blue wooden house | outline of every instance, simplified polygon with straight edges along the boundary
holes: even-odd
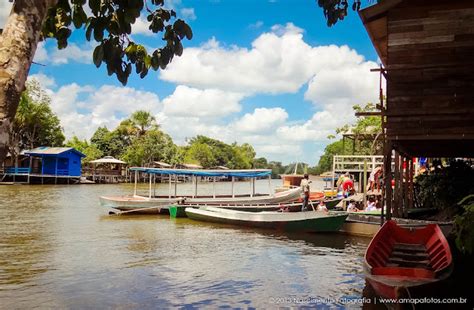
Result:
[[[81,177],[81,159],[86,156],[73,148],[67,147],[39,147],[25,152],[25,155],[30,156],[30,174],[49,176],[76,177]]]

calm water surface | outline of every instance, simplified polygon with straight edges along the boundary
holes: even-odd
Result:
[[[34,186],[28,185],[0,186],[0,308],[111,308],[204,307],[276,307],[275,301],[286,297],[307,298],[360,298],[365,284],[362,269],[363,254],[370,239],[352,237],[339,234],[288,234],[196,222],[188,219],[171,219],[167,216],[110,216],[105,208],[99,207],[99,196],[130,193],[133,187],[128,184],[116,185]],[[256,184],[260,192],[264,192],[269,181],[261,181]],[[161,185],[156,191],[168,193],[168,185]],[[248,183],[238,184],[239,191],[248,190]],[[192,191],[187,184],[179,184],[181,191]],[[200,186],[201,191],[212,191],[212,185]],[[330,308],[343,308],[342,304],[329,303]],[[218,192],[229,184],[217,184]]]

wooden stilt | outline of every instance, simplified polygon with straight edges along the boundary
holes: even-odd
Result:
[[[236,197],[235,196],[234,189],[235,178],[236,177],[232,176],[232,182],[231,184],[232,186],[231,190],[232,194],[232,198]]]
[[[391,168],[392,156],[392,145],[391,141],[386,141],[384,147],[384,185],[384,204],[386,207],[386,220],[390,220],[392,216],[392,196],[393,196],[391,183],[392,181],[392,172]],[[383,215],[381,221],[384,221]]]
[[[395,183],[393,197],[394,195],[393,204],[393,216],[395,217],[399,217],[399,209],[400,203],[399,199],[400,183],[400,177],[399,179],[400,171],[400,156],[397,150],[395,150],[394,163],[395,161],[394,174],[394,179]]]
[[[138,173],[139,172],[135,171],[135,175],[134,190],[134,196],[138,195],[137,194],[137,187],[138,177]]]

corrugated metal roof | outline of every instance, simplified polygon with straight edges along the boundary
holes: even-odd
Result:
[[[26,151],[25,154],[34,155],[57,155],[71,150],[79,154],[80,156],[85,157],[85,155],[75,149],[71,147],[39,147],[34,149]]]

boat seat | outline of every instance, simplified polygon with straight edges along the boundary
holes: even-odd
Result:
[[[399,251],[393,251],[390,256],[394,258],[406,259],[412,261],[420,261],[429,260],[429,254],[426,252],[405,252],[401,251],[397,250]]]
[[[395,264],[398,266],[389,266],[390,267],[401,267],[416,268],[431,269],[429,260],[411,260],[395,257],[390,257],[387,265],[390,264]]]
[[[393,251],[412,252],[422,252],[426,253],[426,247],[422,244],[417,244],[399,243],[395,243],[393,246]]]

